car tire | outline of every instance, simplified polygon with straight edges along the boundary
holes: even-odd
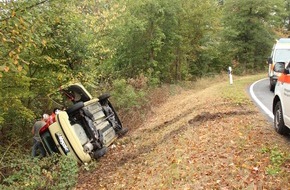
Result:
[[[108,93],[104,93],[106,94],[103,94],[98,97],[99,101],[101,101],[109,98],[110,96],[110,94]]]
[[[79,102],[75,104],[70,107],[66,110],[67,114],[69,115],[80,109],[84,107],[84,103],[83,102]]]
[[[283,116],[282,106],[280,101],[276,103],[274,111],[274,127],[276,132],[282,135],[284,135],[288,134],[290,130],[285,126]]]
[[[105,155],[108,150],[107,147],[103,147],[103,148],[97,150],[93,153],[93,157],[94,159],[98,159]]]

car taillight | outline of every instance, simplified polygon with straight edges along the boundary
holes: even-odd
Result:
[[[40,134],[44,133],[48,128],[48,126],[50,125],[46,124],[40,129],[39,134]]]

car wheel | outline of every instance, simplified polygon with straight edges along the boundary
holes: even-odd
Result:
[[[75,104],[68,108],[66,111],[68,115],[71,114],[76,111],[84,107],[84,103],[83,102],[79,102]]]
[[[106,93],[101,95],[97,98],[101,101],[107,99],[111,96],[110,95],[109,93]]]
[[[107,151],[107,148],[105,147],[102,148],[97,150],[93,153],[93,157],[96,159],[97,159],[105,155]]]
[[[282,134],[280,135],[285,135],[289,133],[289,128],[286,127],[284,123],[283,117],[283,113],[282,108],[280,100],[275,106],[274,115],[274,127],[277,133]]]

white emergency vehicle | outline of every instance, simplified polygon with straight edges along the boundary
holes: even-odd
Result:
[[[268,59],[269,68],[268,70],[268,74],[270,82],[270,90],[274,92],[277,79],[281,74],[281,73],[274,71],[275,64],[278,62],[282,62],[287,63],[290,61],[290,38],[280,38],[273,47],[271,55]]]
[[[274,68],[274,72],[278,72],[282,74],[278,77],[277,82],[275,89],[275,95],[273,101],[273,108],[272,108],[274,116],[274,127],[276,131],[280,134],[285,135],[289,134],[290,130],[290,103],[289,105],[290,99],[290,64],[289,63],[277,62]]]

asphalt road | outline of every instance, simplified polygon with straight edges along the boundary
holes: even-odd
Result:
[[[254,82],[249,88],[249,92],[253,100],[261,110],[265,113],[269,120],[269,121],[273,121],[272,104],[274,93],[270,91],[269,86],[269,79],[267,78]]]

